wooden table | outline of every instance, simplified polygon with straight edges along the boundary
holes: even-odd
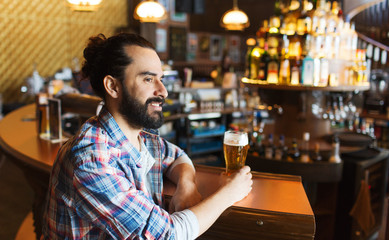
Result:
[[[198,239],[300,239],[313,239],[315,232],[315,218],[301,182],[301,178],[297,176],[253,172],[254,178],[253,190],[246,198],[227,209],[212,227]],[[41,234],[41,217],[48,184],[49,174],[60,144],[40,139],[37,135],[35,117],[35,105],[27,105],[6,115],[0,123],[0,146],[4,154],[15,161],[23,170],[35,193],[35,198],[33,208],[35,229],[38,239]],[[218,176],[225,169],[196,165],[197,173],[196,180],[200,193],[205,197],[213,193],[218,187]],[[165,183],[165,193],[167,200],[174,192],[174,184]]]

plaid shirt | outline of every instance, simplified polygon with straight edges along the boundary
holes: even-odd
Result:
[[[83,125],[78,134],[65,143],[61,148],[53,167],[50,182],[43,231],[45,239],[174,239],[174,228],[170,216],[162,207],[163,174],[172,163],[176,159],[184,154],[183,150],[159,137],[156,130],[141,131],[140,136],[150,153],[157,160],[150,171],[152,177],[151,192],[153,196],[147,191],[146,184],[142,178],[140,169],[142,163],[140,152],[131,145],[108,110],[103,108],[99,115],[90,119]]]

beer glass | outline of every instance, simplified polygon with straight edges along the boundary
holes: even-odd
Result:
[[[238,131],[226,131],[224,135],[223,147],[226,166],[226,172],[228,176],[233,172],[242,168],[245,164],[247,153],[249,148],[248,139],[247,133]]]

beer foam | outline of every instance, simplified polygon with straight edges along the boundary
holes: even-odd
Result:
[[[248,145],[248,139],[246,134],[243,134],[229,133],[226,138],[226,135],[224,139],[224,144],[230,145],[233,146],[243,146]]]

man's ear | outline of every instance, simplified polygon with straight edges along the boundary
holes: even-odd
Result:
[[[115,78],[109,75],[105,76],[103,81],[104,87],[108,95],[109,95],[113,98],[119,98],[120,84],[120,82]]]

